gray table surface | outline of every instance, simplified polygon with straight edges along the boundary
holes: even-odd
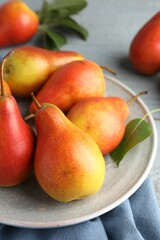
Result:
[[[150,19],[160,8],[160,2],[155,0],[133,0],[135,1],[127,0],[123,0],[119,1],[115,0],[88,0],[88,5],[86,9],[79,13],[80,14],[74,17],[89,30],[89,37],[87,41],[83,41],[75,36],[68,37],[68,44],[63,47],[62,50],[71,50],[79,52],[85,56],[85,57],[98,63],[113,68],[117,73],[117,78],[137,93],[143,90],[148,90],[148,95],[143,97],[143,100],[150,110],[160,107],[160,74],[148,77],[137,74],[131,67],[128,56],[128,50],[132,39],[136,33],[146,21]],[[159,159],[160,143],[158,143],[158,148],[153,167],[149,176],[152,178],[157,198],[160,206],[160,163]],[[24,1],[34,9],[39,9],[43,1],[35,0],[33,1],[29,0]],[[160,130],[160,122],[155,119],[157,130],[159,136]],[[160,113],[154,114],[154,118],[160,117]],[[2,54],[9,49],[3,49],[5,50],[0,50],[1,54]],[[34,44],[34,40],[26,44]]]

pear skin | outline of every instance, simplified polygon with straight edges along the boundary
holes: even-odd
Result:
[[[30,175],[33,169],[33,161],[35,142],[35,135],[34,133],[28,124],[24,122],[21,115],[17,104],[13,96],[5,95],[4,97],[0,96],[0,123],[3,125],[0,129],[0,150],[1,148],[0,155],[0,186],[8,187],[17,185],[27,179]]]
[[[39,22],[37,14],[31,9],[27,6],[25,2],[20,0],[14,0],[10,1],[7,1],[0,6],[0,48],[14,45],[26,42],[27,41],[32,38],[37,31],[38,30]]]
[[[21,183],[29,177],[33,169],[33,159],[35,147],[35,134],[28,124],[24,121],[19,110],[17,103],[14,97],[10,94],[6,94],[5,89],[3,78],[3,67],[6,60],[7,56],[2,61],[0,77],[1,90],[0,93],[0,125],[1,123],[0,132],[0,186],[6,187],[13,186]]]
[[[23,46],[15,49],[14,48],[14,52],[7,60],[4,67],[4,79],[10,87],[11,91],[14,96],[23,97],[30,97],[31,92],[37,92],[48,79],[56,69],[69,62],[76,60],[83,59],[82,55],[78,53],[69,51],[52,51],[37,47],[33,46]]]
[[[160,71],[160,46],[159,48],[160,40],[160,12],[157,12],[154,16],[145,23],[140,29],[134,37],[130,45],[129,52],[129,58],[132,65],[134,69],[138,72],[142,74],[148,75],[152,75],[155,74]]]
[[[36,97],[40,104],[45,102],[54,104],[59,107],[62,111],[66,113],[74,104],[84,98],[92,96],[103,96],[105,91],[105,81],[104,77],[103,72],[99,65],[92,61],[84,59],[85,60],[80,60],[69,63],[63,66],[54,73],[51,77],[44,85],[38,93]],[[33,101],[30,106],[30,113],[35,112],[36,108],[35,104]]]
[[[91,136],[100,148],[102,153],[106,154],[114,150],[118,145],[121,141],[124,135],[125,131],[125,121],[128,116],[129,112],[128,104],[122,99],[118,97],[92,97],[80,101],[71,108],[67,115],[68,119],[73,122],[73,123]]]
[[[99,191],[104,181],[105,173],[105,161],[98,146],[89,135],[77,127],[69,121],[60,109],[53,105],[42,104],[42,106],[36,111],[35,120],[37,135],[37,143],[34,162],[34,167],[35,175],[42,189],[52,198],[61,202],[67,202],[84,198],[93,194]]]

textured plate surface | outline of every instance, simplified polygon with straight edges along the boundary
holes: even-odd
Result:
[[[148,119],[153,129],[153,135],[130,151],[125,157],[118,168],[115,165],[108,155],[105,157],[106,161],[106,177],[103,185],[100,191],[96,194],[83,200],[71,202],[72,203],[60,203],[55,201],[46,195],[36,182],[34,176],[30,178],[24,183],[18,186],[9,188],[0,188],[0,222],[16,226],[20,226],[32,228],[44,228],[64,226],[75,224],[91,219],[104,213],[116,207],[134,193],[147,177],[153,164],[157,148],[157,133],[153,118],[149,114]],[[127,102],[135,93],[125,85],[113,78],[106,76],[106,83],[107,85],[106,96],[118,96],[124,98]],[[130,105],[130,114],[128,121],[135,118],[144,116],[149,110],[141,99],[137,99],[134,103]],[[25,116],[24,106],[27,107],[27,102],[20,102],[19,105],[21,110]]]

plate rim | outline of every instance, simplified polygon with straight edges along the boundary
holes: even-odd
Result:
[[[104,214],[118,206],[131,196],[134,192],[135,193],[145,180],[149,174],[153,165],[157,151],[158,143],[158,137],[156,125],[151,113],[149,109],[142,99],[139,96],[137,99],[140,104],[143,108],[148,114],[148,119],[151,124],[153,132],[152,136],[153,138],[153,143],[152,152],[148,164],[144,170],[143,173],[132,187],[124,194],[109,205],[101,209],[91,213],[83,215],[84,216],[64,220],[55,222],[51,221],[52,222],[42,222],[40,221],[36,222],[34,221],[30,223],[27,221],[7,220],[0,217],[0,224],[6,224],[12,226],[22,227],[27,228],[35,228],[39,229],[52,228],[62,227],[69,226],[81,223],[92,219],[100,216]],[[116,78],[108,75],[104,74],[105,79],[108,79],[117,84],[130,94],[132,95],[136,95],[136,93],[129,87]]]

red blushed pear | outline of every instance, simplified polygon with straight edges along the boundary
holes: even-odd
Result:
[[[142,95],[147,94],[147,91],[142,91],[134,96],[127,102],[123,99],[119,97],[115,96],[103,97],[92,97],[84,99],[75,104],[70,110],[67,114],[68,119],[81,129],[90,135],[98,145],[100,149],[103,154],[107,154],[111,152],[118,146],[122,139],[124,135],[126,127],[126,121],[129,115],[129,107],[138,97]]]
[[[38,17],[35,12],[30,9],[23,1],[19,0],[12,0],[5,3],[3,3],[0,7],[0,47],[4,47],[17,44],[23,43],[27,41],[32,38],[37,31],[38,29],[39,22]]]
[[[84,60],[79,60],[66,64],[57,70],[51,77],[44,85],[41,89],[36,96],[36,98],[41,104],[46,102],[54,104],[59,107],[62,111],[66,113],[74,104],[84,98],[94,96],[103,96],[105,89],[105,81],[104,77],[103,72],[100,66],[94,62],[89,60],[83,59]],[[35,103],[33,101],[30,106],[30,112],[34,112],[36,109]]]
[[[34,97],[33,99],[38,109],[35,114],[35,122],[37,134],[37,141],[34,162],[34,169],[35,175],[40,185],[47,194],[54,199],[61,202],[67,202],[84,198],[93,194],[99,191],[104,181],[105,173],[105,163],[104,158],[99,148],[93,139],[86,133],[72,123],[57,106],[48,103],[40,105]]]
[[[76,60],[83,59],[82,55],[76,52],[68,51],[53,51],[33,46],[20,46],[22,47],[15,48],[13,53],[7,60],[4,67],[4,79],[10,87],[11,91],[14,96],[23,97],[30,97],[30,93],[32,92],[36,93],[54,72],[59,68],[65,64]]]
[[[143,74],[149,75],[154,74],[160,71],[160,12],[159,12],[151,18],[138,32],[133,39],[130,46],[129,52],[129,56],[131,63],[136,71]]]
[[[102,154],[107,154],[115,149],[121,141],[124,135],[125,131],[125,122],[128,116],[129,112],[128,104],[122,99],[118,97],[91,97],[80,101],[71,108],[67,115],[68,119],[72,122],[90,135],[95,141],[101,150]]]
[[[35,144],[35,135],[33,131],[27,123],[23,119],[21,115],[16,101],[12,95],[6,94],[4,89],[3,82],[3,66],[8,56],[6,56],[2,62],[1,69],[1,82],[0,105],[0,125],[1,123],[0,132],[0,185],[5,187],[14,186],[21,183],[28,178],[31,173],[33,169],[33,159]]]

